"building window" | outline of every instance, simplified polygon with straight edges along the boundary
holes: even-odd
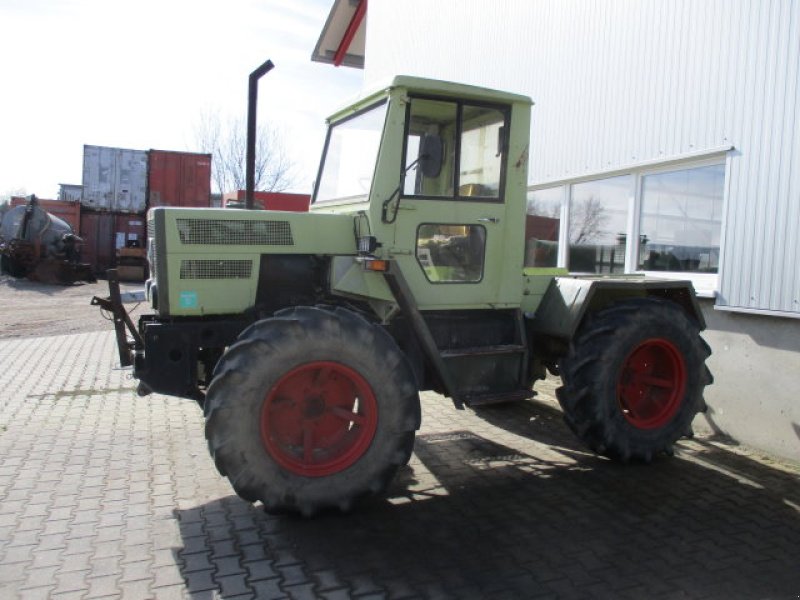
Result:
[[[620,176],[579,183],[572,185],[569,222],[569,267],[571,271],[593,273],[624,273],[629,206],[633,191],[633,177],[629,175]]]
[[[559,240],[561,217],[564,195],[564,186],[560,186],[528,192],[527,211],[525,229],[525,267],[556,267],[558,263]]]
[[[717,273],[718,269],[725,169],[723,164],[644,175],[642,183],[640,230],[641,245],[638,260],[639,270],[705,273]]]
[[[649,165],[609,176],[590,180],[567,181],[529,191],[525,237],[526,251],[525,266],[543,267],[560,266],[576,273],[612,274],[650,272],[666,278],[675,277],[691,279],[700,295],[713,295],[717,287],[726,167],[720,156],[667,167]],[[629,244],[632,239],[638,240],[634,247]]]

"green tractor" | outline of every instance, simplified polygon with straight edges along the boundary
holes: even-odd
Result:
[[[122,364],[133,364],[141,395],[154,392],[198,400],[204,409],[206,438],[216,466],[243,499],[262,502],[268,511],[293,511],[308,515],[327,508],[349,509],[359,498],[384,491],[398,468],[409,461],[420,419],[419,391],[431,389],[448,397],[460,408],[531,398],[533,384],[550,370],[564,379],[558,395],[567,424],[592,451],[619,461],[649,461],[690,431],[696,412],[704,410],[703,388],[712,381],[704,362],[710,351],[699,335],[705,325],[691,283],[637,277],[571,276],[561,269],[524,267],[527,171],[531,102],[529,97],[458,84],[399,76],[387,86],[332,116],[309,213],[212,209],[154,208],[148,215],[150,278],[146,291],[155,313],[141,317],[136,328],[119,303],[119,288],[110,277],[111,298],[92,301],[114,311]]]

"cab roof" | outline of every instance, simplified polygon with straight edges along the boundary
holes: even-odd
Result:
[[[489,88],[427,78],[399,75],[381,85],[375,86],[361,94],[352,102],[329,117],[328,122],[335,121],[360,110],[382,98],[386,97],[393,91],[399,88],[404,90],[411,94],[418,94],[428,96],[438,96],[491,103],[504,104],[521,103],[530,105],[534,103],[529,96],[496,90]]]

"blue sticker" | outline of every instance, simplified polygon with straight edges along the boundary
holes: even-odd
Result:
[[[179,298],[179,304],[180,308],[197,308],[198,302],[197,293],[193,291],[181,291]]]

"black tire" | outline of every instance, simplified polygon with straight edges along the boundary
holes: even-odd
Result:
[[[219,361],[205,401],[206,433],[210,451],[220,473],[227,476],[238,495],[250,502],[261,501],[268,512],[298,512],[308,517],[325,508],[350,509],[359,498],[383,492],[399,467],[409,460],[421,418],[418,391],[410,364],[387,331],[344,308],[298,307],[281,311],[247,328]],[[349,412],[342,418],[342,402]]]
[[[556,391],[567,425],[594,452],[625,462],[632,459],[648,462],[659,453],[673,454],[673,443],[685,435],[691,435],[691,423],[697,413],[706,410],[703,394],[705,386],[714,380],[704,362],[712,351],[700,336],[700,326],[677,304],[662,299],[641,298],[622,301],[592,315],[581,327],[560,366],[563,386]]]

